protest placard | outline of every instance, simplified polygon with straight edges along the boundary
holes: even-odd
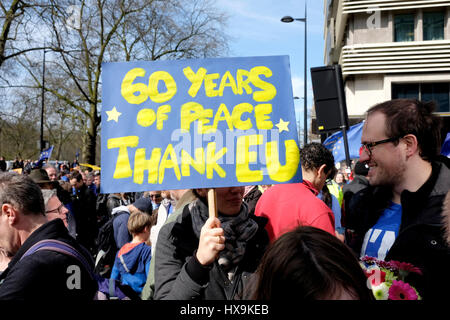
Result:
[[[197,188],[209,188],[263,184],[289,183],[301,181],[298,140],[288,56],[270,56],[263,57],[227,58],[162,61],[112,62],[102,64],[102,106],[101,143],[102,193]]]

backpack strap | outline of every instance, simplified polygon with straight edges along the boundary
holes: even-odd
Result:
[[[115,285],[116,287],[115,279],[111,278],[109,278],[109,299],[111,300],[115,300],[119,299],[115,292],[116,290]]]
[[[28,256],[38,251],[44,250],[48,250],[57,252],[65,254],[74,258],[78,260],[84,267],[89,274],[92,279],[96,279],[95,278],[92,268],[85,257],[81,254],[74,248],[68,244],[64,242],[58,240],[50,239],[45,239],[47,240],[42,240],[38,242],[28,249],[20,259],[19,261]]]
[[[127,266],[124,260],[122,255],[118,256],[118,257],[122,265],[127,273],[130,273],[130,271]]]

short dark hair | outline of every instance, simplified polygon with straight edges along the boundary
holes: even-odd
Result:
[[[367,279],[357,258],[351,250],[341,241],[327,232],[311,226],[301,226],[284,234],[268,247],[257,270],[256,277],[257,281],[253,298],[257,300],[308,300],[329,299],[333,293],[346,292],[357,299],[366,300],[373,300],[373,296],[367,285]]]
[[[79,182],[83,180],[82,174],[77,170],[74,170],[70,173],[69,180],[76,179],[77,182]]]
[[[4,173],[0,173],[0,205],[6,203],[10,204],[19,210],[25,215],[44,215],[45,211],[45,207],[42,193],[39,185],[26,175],[21,175],[14,172],[6,172]]]
[[[432,113],[435,109],[436,105],[434,101],[426,102],[420,101],[416,99],[394,99],[376,105],[370,108],[367,112],[367,117],[376,112],[382,112],[386,117],[386,134],[389,138],[402,137],[408,134],[412,134],[416,136],[420,150],[419,153],[422,159],[429,161],[436,157],[440,154],[441,142],[441,129],[442,123],[440,118]]]
[[[300,158],[301,166],[308,170],[317,169],[324,164],[326,165],[325,172],[331,178],[335,176],[336,170],[334,163],[334,158],[331,152],[325,147],[319,143],[309,143],[304,146],[300,151]]]

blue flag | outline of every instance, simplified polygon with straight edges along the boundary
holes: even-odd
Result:
[[[450,157],[450,132],[448,132],[445,140],[441,148],[441,155],[443,155],[449,157]]]
[[[53,151],[53,146],[52,146],[47,149],[46,149],[41,152],[38,160],[40,161],[46,159],[50,159],[52,151]]]
[[[359,158],[360,153],[362,129],[363,127],[364,121],[355,125],[351,126],[347,132],[347,136],[349,151],[349,155],[350,159],[354,159]],[[345,148],[342,131],[338,131],[333,134],[324,141],[323,145],[332,152],[334,157],[335,163],[345,160]]]

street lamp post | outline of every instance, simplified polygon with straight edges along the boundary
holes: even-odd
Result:
[[[308,137],[307,130],[307,0],[305,0],[305,14],[304,18],[294,18],[290,16],[284,16],[281,20],[282,22],[289,23],[295,21],[300,21],[305,23],[304,34],[304,99],[304,145],[308,144],[307,143],[307,135]]]
[[[44,88],[45,84],[45,57],[46,51],[44,45],[43,56],[43,63],[42,78],[42,82],[41,101],[41,114],[40,133],[40,152],[41,152],[45,149],[44,142],[43,134],[44,120],[44,106],[45,90]]]

